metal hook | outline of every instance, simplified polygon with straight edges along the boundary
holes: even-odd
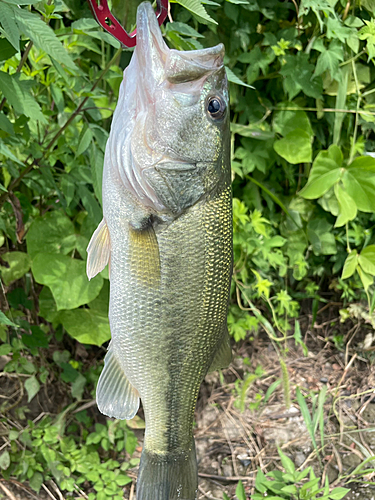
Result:
[[[91,9],[99,25],[118,40],[124,47],[134,47],[136,44],[136,29],[131,33],[129,35],[126,31],[112,14],[108,6],[107,0],[88,0]],[[168,0],[157,0],[157,6],[156,15],[158,20],[159,26],[163,23],[167,16],[168,10]]]

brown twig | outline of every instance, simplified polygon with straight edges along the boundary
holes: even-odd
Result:
[[[133,500],[134,494],[135,484],[133,481],[132,483],[129,496],[129,500]]]
[[[351,1],[349,0],[348,0],[342,17],[342,21],[345,21],[346,17],[347,18],[350,8]]]
[[[202,473],[198,473],[198,476],[203,478],[212,479],[224,482],[236,482],[240,480],[245,481],[250,481],[254,479],[254,477],[236,476],[222,476],[210,474]],[[254,471],[254,474],[256,474],[256,471]]]
[[[6,495],[7,495],[10,500],[17,500],[16,498],[10,490],[1,482],[0,483],[0,487]]]
[[[63,495],[62,494],[60,490],[56,484],[53,480],[50,480],[50,482],[53,488],[57,494],[59,498],[59,500],[65,500]]]
[[[52,493],[46,486],[43,482],[42,487],[46,492],[51,499],[52,497],[52,500],[57,500],[55,496]]]
[[[21,489],[31,496],[33,498],[36,500],[40,500],[36,497],[31,490],[19,482],[13,479],[9,479],[6,481],[13,484],[17,487]],[[4,482],[6,480],[0,479],[0,482]]]

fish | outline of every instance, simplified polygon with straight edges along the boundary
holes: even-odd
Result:
[[[196,500],[198,485],[197,465],[193,433],[194,413],[200,385],[208,372],[228,366],[232,357],[227,321],[232,265],[232,200],[230,162],[230,138],[228,82],[223,62],[224,46],[187,51],[171,50],[164,40],[151,4],[146,2],[137,7],[137,44],[122,81],[105,153],[102,188],[103,219],[95,231],[88,246],[87,275],[91,279],[109,265],[110,287],[109,316],[111,339],[96,390],[97,406],[102,413],[115,419],[130,419],[134,417],[142,400],[146,426],[137,482],[137,500]]]

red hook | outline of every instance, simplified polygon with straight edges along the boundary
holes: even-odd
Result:
[[[128,34],[126,31],[112,14],[108,6],[107,0],[88,0],[91,9],[99,25],[118,40],[124,47],[134,47],[136,44],[136,28],[132,33]],[[156,15],[158,20],[159,26],[163,23],[166,18],[168,11],[168,0],[157,0],[157,6]]]

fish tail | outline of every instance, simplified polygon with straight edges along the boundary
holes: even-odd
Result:
[[[144,449],[142,453],[137,483],[137,500],[196,500],[197,496],[198,483],[197,466],[194,441],[192,441],[191,449],[185,453],[171,453],[167,455],[161,455],[152,453]]]

